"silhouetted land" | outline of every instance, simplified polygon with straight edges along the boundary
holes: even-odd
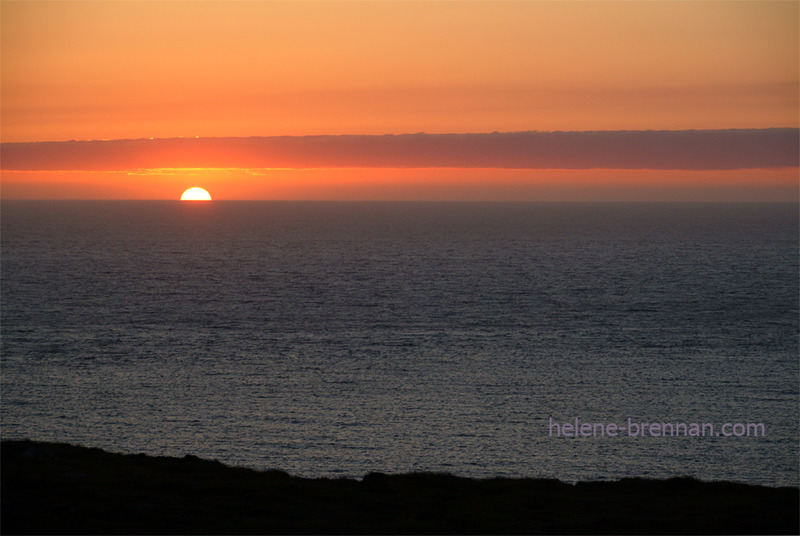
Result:
[[[800,529],[800,490],[796,488],[773,488],[723,482],[702,482],[687,477],[664,480],[626,479],[615,482],[593,482],[571,485],[554,480],[497,478],[476,480],[443,474],[366,475],[363,479],[300,479],[279,471],[257,471],[233,467],[191,456],[176,458],[116,454],[73,445],[17,441],[2,441],[2,533],[136,533],[140,534],[231,533],[527,533],[570,533],[797,534]]]

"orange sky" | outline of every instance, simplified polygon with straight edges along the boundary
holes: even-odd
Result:
[[[283,169],[261,170],[224,169],[181,169],[87,172],[4,172],[3,199],[178,199],[184,190],[193,185],[203,186],[218,200],[259,199],[284,200],[344,200],[561,201],[639,201],[768,202],[797,200],[798,176],[796,169],[773,169],[724,171],[626,170],[560,170],[425,168],[327,168],[323,169]]]
[[[2,142],[199,137],[543,131],[766,128],[799,126],[799,2],[536,2],[389,2],[219,2],[201,1],[11,2],[2,0],[0,114]],[[227,176],[215,198],[337,198],[345,192],[353,198],[469,198],[498,195],[495,170],[466,172],[463,185],[446,171],[409,172],[385,170],[375,174],[353,170],[346,182],[338,172],[283,180],[281,189],[245,172]],[[16,171],[2,173],[2,197],[135,198],[173,198],[174,185],[158,170],[145,182],[88,174]],[[650,195],[654,198],[706,196],[735,197],[743,180],[732,171],[728,181],[694,172],[695,183],[677,175],[653,189],[645,172],[641,189],[619,174],[591,170],[568,175],[609,197]],[[520,172],[505,186],[501,197],[569,198],[565,174]],[[769,199],[796,198],[796,189],[785,186],[797,169],[749,172],[751,184]],[[147,170],[120,170],[127,177],[144,177]]]

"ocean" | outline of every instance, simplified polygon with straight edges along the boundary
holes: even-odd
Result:
[[[523,203],[3,201],[0,207],[1,438],[68,442],[125,453],[177,456],[189,454],[255,469],[281,469],[301,477],[360,477],[370,472],[446,472],[469,477],[536,477],[574,481],[683,476],[777,486],[798,485],[799,447],[800,222],[798,204]]]

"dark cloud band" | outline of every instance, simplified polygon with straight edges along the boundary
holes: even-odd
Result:
[[[373,136],[368,135],[225,138],[186,138],[91,141],[4,143],[0,155],[3,170],[111,170],[200,167],[215,168],[271,168],[380,167],[416,168],[433,167],[558,169],[619,169],[712,170],[795,167],[800,157],[800,130],[793,128],[757,129],[658,131],[526,132],[470,134],[416,134]]]

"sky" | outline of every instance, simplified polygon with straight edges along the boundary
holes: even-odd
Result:
[[[1,1],[0,6],[0,195],[5,198],[128,199],[177,199],[188,186],[205,186],[215,199],[388,199],[797,201],[798,195],[797,136],[800,114],[800,3],[759,1],[666,2],[536,1],[244,1]],[[686,152],[715,153],[728,164],[698,165]],[[507,158],[512,152],[557,155],[561,158]],[[216,151],[185,149],[192,140]],[[609,153],[588,161],[585,153],[602,149]],[[729,142],[734,131],[753,143]],[[598,140],[620,140],[624,141],[600,146]]]

